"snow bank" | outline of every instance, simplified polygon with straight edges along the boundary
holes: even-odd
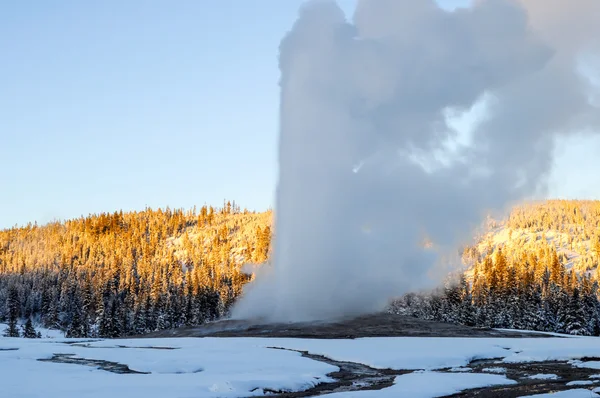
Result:
[[[600,357],[600,337],[562,338],[425,338],[413,337],[391,338],[367,338],[352,340],[313,340],[291,339],[271,339],[271,344],[318,354],[342,361],[359,362],[377,368],[437,370],[436,369],[463,367],[473,360],[480,359],[498,358],[507,363],[514,363],[557,360],[570,360],[588,357]]]
[[[572,381],[567,383],[566,385],[569,386],[577,386],[590,385],[594,384],[594,382],[589,380],[580,380],[576,381]]]
[[[19,348],[13,351],[0,351],[0,370],[3,380],[3,390],[12,398],[40,396],[74,396],[85,398],[105,398],[111,396],[126,396],[130,398],[147,398],[175,396],[180,398],[193,397],[237,397],[263,394],[264,389],[293,391],[305,389],[327,379],[326,374],[338,370],[337,367],[305,358],[294,352],[268,349],[250,339],[179,339],[121,340],[89,342],[84,346],[63,343],[76,341],[65,339],[58,341],[0,338],[0,348]],[[78,364],[62,364],[36,361],[41,358],[50,358],[56,353],[73,354],[77,358],[84,358],[122,363],[137,371],[150,372],[152,374],[117,374]],[[24,376],[36,374],[36,383],[24,383]],[[172,347],[177,349],[153,349],[148,346]]]
[[[22,398],[36,396],[75,396],[83,398],[105,398],[109,396],[126,396],[130,398],[148,398],[172,396],[175,392],[178,398],[236,397],[264,395],[266,390],[293,391],[306,389],[318,383],[329,380],[326,375],[339,368],[303,357],[298,353],[290,350],[306,351],[342,361],[358,362],[378,368],[410,369],[418,372],[397,377],[393,387],[379,391],[354,393],[345,396],[409,396],[413,397],[447,395],[466,389],[513,383],[502,374],[475,374],[466,372],[464,366],[476,359],[493,359],[501,367],[502,362],[518,362],[560,360],[570,360],[574,364],[590,366],[591,362],[580,362],[583,357],[600,357],[600,338],[566,338],[446,338],[392,337],[348,340],[273,339],[267,338],[180,338],[111,340],[33,339],[0,338],[0,372],[3,378],[3,393],[12,398]],[[55,354],[72,354],[74,358],[85,358],[127,364],[131,369],[149,374],[116,374],[85,365],[41,362],[37,359],[50,358]],[[24,375],[36,374],[36,383],[23,383]],[[434,370],[453,369],[457,372],[441,373]],[[535,375],[531,378],[550,377],[554,375]],[[268,347],[281,347],[289,350],[277,350]]]
[[[529,379],[540,380],[557,380],[558,378],[559,377],[555,374],[538,374],[534,375],[528,376]]]
[[[35,330],[40,332],[42,338],[64,338],[64,332],[55,329],[51,329],[35,326]],[[0,336],[3,336],[5,331],[8,327],[8,325],[1,323],[0,324]],[[19,331],[22,331],[22,325],[19,325]]]
[[[572,365],[576,367],[582,368],[599,369],[600,369],[600,361],[572,361]]]

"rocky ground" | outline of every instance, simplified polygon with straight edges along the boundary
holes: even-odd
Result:
[[[472,328],[464,326],[424,320],[411,317],[385,313],[381,313],[330,322],[284,323],[271,324],[259,321],[222,320],[197,327],[189,327],[156,332],[140,337],[274,337],[297,338],[342,339],[369,337],[522,337],[546,337],[546,334],[514,331],[500,331],[492,329]]]

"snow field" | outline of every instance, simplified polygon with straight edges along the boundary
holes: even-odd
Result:
[[[466,389],[515,384],[502,373],[502,363],[561,360],[571,362],[572,366],[596,368],[596,362],[579,360],[585,357],[600,357],[600,338],[441,338],[399,337],[346,340],[321,340],[278,338],[173,338],[151,339],[79,340],[59,338],[41,339],[0,338],[0,373],[3,379],[3,395],[18,398],[77,396],[83,398],[101,398],[126,396],[130,398],[198,398],[256,396],[265,395],[270,390],[294,391],[307,389],[321,382],[332,381],[325,375],[339,369],[334,366],[307,358],[292,350],[306,351],[340,361],[356,362],[377,368],[407,369],[416,372],[396,377],[394,386],[378,391],[349,392],[330,394],[336,397],[393,397],[408,396],[416,398],[436,397],[456,393]],[[51,358],[56,354],[72,354],[74,358],[84,358],[126,364],[130,369],[150,374],[116,374],[90,366],[37,361]],[[489,373],[470,373],[466,365],[477,359],[494,359],[497,364],[488,368]],[[552,398],[594,396],[589,389],[575,388]],[[550,378],[555,375],[538,374],[530,378]],[[453,372],[446,373],[441,370],[450,368]],[[287,350],[268,348],[279,347]]]

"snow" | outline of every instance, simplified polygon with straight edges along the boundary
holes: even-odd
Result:
[[[3,381],[3,393],[13,398],[75,396],[83,398],[105,398],[109,396],[121,396],[147,398],[174,396],[174,390],[178,398],[236,397],[266,395],[268,390],[295,391],[309,388],[321,382],[332,380],[326,376],[339,368],[307,358],[292,350],[306,351],[341,361],[357,362],[378,368],[388,368],[416,371],[396,378],[394,386],[378,391],[351,392],[332,394],[343,397],[397,396],[430,397],[452,394],[466,389],[515,383],[501,374],[469,373],[468,363],[477,359],[492,359],[500,365],[483,371],[503,373],[502,363],[561,360],[571,362],[572,366],[590,367],[593,361],[581,362],[581,358],[600,357],[600,339],[595,337],[573,338],[438,338],[403,337],[368,338],[349,340],[329,340],[270,338],[166,338],[156,339],[80,340],[66,339],[48,332],[53,338],[36,339],[0,338],[0,371]],[[90,366],[37,361],[52,358],[54,354],[72,354],[74,358],[85,358],[126,364],[130,369],[150,374],[116,374]],[[535,379],[555,379],[556,375],[537,374],[529,377]],[[36,374],[36,383],[23,382],[24,375]],[[590,390],[571,390],[572,395],[584,391],[590,394]],[[553,398],[571,396],[554,394]]]
[[[572,381],[567,383],[566,385],[569,386],[576,386],[589,385],[593,384],[593,381],[587,380],[582,380],[578,381]]]
[[[557,360],[555,361],[564,361],[587,357],[600,357],[600,338],[596,337],[581,337],[577,338],[565,338],[555,339],[551,338],[523,339],[511,339],[510,345],[512,353],[504,359],[504,362],[511,363],[518,363]]]
[[[553,360],[564,361],[587,357],[600,357],[600,337],[560,338],[405,338],[383,337],[381,338],[366,338],[351,340],[272,339],[276,345],[321,355],[341,361],[359,362],[375,368],[410,369],[432,370],[463,367],[473,360],[479,359],[500,358],[506,363],[540,362]]]
[[[530,334],[543,335],[555,337],[570,338],[585,338],[586,336],[573,335],[561,333],[551,332],[547,332],[528,330],[513,329],[505,328],[497,328],[493,329],[496,330],[506,332],[511,332],[523,334]]]
[[[572,365],[581,368],[600,369],[600,361],[572,361]]]
[[[328,395],[336,398],[349,397],[366,398],[375,397],[400,397],[423,398],[436,397],[454,394],[467,389],[480,388],[499,385],[506,385],[515,384],[516,382],[500,375],[461,373],[457,374],[433,372],[416,372],[396,377],[395,382],[393,386],[379,391],[368,391],[336,393]]]
[[[457,367],[447,370],[450,372],[471,372],[472,370],[471,368],[467,367]]]
[[[326,374],[338,370],[337,367],[305,358],[295,352],[268,349],[252,339],[181,339],[131,340],[88,342],[86,346],[64,344],[58,341],[0,338],[0,348],[19,348],[14,351],[0,351],[0,370],[3,380],[3,388],[13,398],[44,396],[50,391],[50,396],[73,396],[89,398],[104,398],[114,395],[145,398],[173,396],[173,387],[177,392],[177,397],[234,397],[254,395],[262,395],[262,389],[285,390],[301,390],[327,380]],[[117,374],[77,364],[62,364],[36,361],[41,358],[51,358],[55,353],[72,354],[77,358],[87,358],[122,363],[137,371],[148,372],[152,374]],[[23,376],[30,374],[36,374],[36,383],[23,383]],[[175,350],[145,348],[153,345],[175,347]]]
[[[512,339],[482,338],[412,338],[380,337],[378,338],[365,338],[350,340],[273,339],[273,344],[280,347],[284,347],[326,356],[341,361],[358,362],[376,368],[385,369],[432,370],[467,366],[474,359],[501,358],[511,353],[505,348],[505,344]]]
[[[591,391],[586,389],[574,389],[570,390],[545,394],[531,395],[522,398],[533,398],[531,397],[540,398],[590,398],[594,396]]]
[[[41,327],[35,326],[35,330],[40,332],[42,336],[42,338],[49,338],[53,339],[60,338],[64,338],[64,332],[54,329],[49,329]],[[3,336],[5,331],[8,327],[8,325],[0,323],[0,336]],[[23,330],[21,329],[22,325],[20,323],[19,327],[19,331]]]
[[[501,374],[506,373],[506,368],[498,367],[490,367],[482,369],[483,372],[488,373],[497,373]]]
[[[540,380],[557,380],[558,378],[558,376],[554,374],[538,374],[534,375],[528,376],[529,379]]]

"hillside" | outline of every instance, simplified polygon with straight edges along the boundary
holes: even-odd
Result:
[[[42,226],[32,225],[0,231],[0,320],[35,317],[47,327],[57,327],[68,331],[69,335],[82,337],[90,335],[115,336],[144,333],[153,330],[201,323],[222,316],[241,292],[242,286],[249,278],[239,270],[245,262],[265,262],[269,251],[271,212],[259,213],[242,211],[234,204],[228,202],[220,209],[205,206],[198,210],[145,209],[141,212],[102,214]]]
[[[555,251],[561,264],[568,270],[573,270],[581,275],[585,274],[598,278],[598,267],[600,256],[600,201],[575,201],[554,200],[524,205],[514,208],[507,220],[492,221],[492,230],[481,238],[475,248],[470,248],[466,253],[467,260],[480,259],[498,247],[503,247],[505,252],[514,255],[524,252],[537,253],[547,250]]]
[[[483,327],[525,329],[583,335],[600,335],[599,267],[600,259],[600,202],[582,201],[547,201],[515,207],[506,221],[490,221],[491,231],[464,250],[463,259],[468,266],[465,272],[449,277],[444,287],[430,294],[409,294],[395,301],[390,310],[402,314],[408,314],[421,318]]]

